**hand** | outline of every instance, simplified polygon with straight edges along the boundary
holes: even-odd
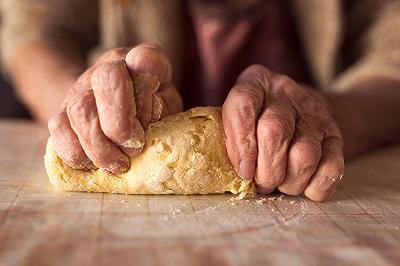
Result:
[[[124,48],[113,49],[102,55],[96,63],[82,74],[73,86],[65,101],[61,111],[50,118],[48,125],[52,142],[59,156],[70,166],[77,169],[95,169],[99,167],[113,173],[122,173],[128,170],[130,163],[128,156],[136,156],[144,146],[144,131],[148,126],[150,122],[154,122],[167,115],[181,111],[183,107],[181,98],[172,80],[172,68],[169,60],[158,46],[151,44],[142,44],[132,49]]]
[[[328,105],[321,94],[308,88],[303,88],[288,77],[277,74],[260,65],[253,65],[248,68],[240,75],[225,101],[222,114],[225,133],[227,137],[227,150],[229,158],[240,176],[246,179],[254,179],[260,193],[266,194],[271,193],[276,187],[285,194],[296,195],[303,193],[309,198],[316,201],[322,201],[328,199],[333,193],[344,172],[343,144],[340,132],[328,110]]]

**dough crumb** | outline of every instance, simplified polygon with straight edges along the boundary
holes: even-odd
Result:
[[[261,198],[260,200],[256,200],[256,203],[260,205],[260,204],[264,204],[267,200],[266,198]]]
[[[227,201],[233,202],[231,201],[243,200],[245,197],[246,199],[247,193],[244,191],[242,191],[239,195],[232,197]]]
[[[289,202],[291,203],[290,204],[292,205],[297,203],[297,202],[293,200]]]
[[[136,203],[137,208],[138,207],[142,207],[143,206],[139,203]]]
[[[237,200],[241,200],[245,198],[247,193],[243,191],[236,197]]]

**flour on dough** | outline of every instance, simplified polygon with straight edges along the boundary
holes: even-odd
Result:
[[[199,107],[167,117],[158,122],[151,124],[146,131],[146,144],[141,154],[131,159],[130,169],[124,174],[115,175],[100,169],[92,171],[88,170],[76,170],[70,167],[61,160],[54,149],[50,139],[47,145],[45,157],[45,167],[51,182],[56,188],[67,191],[79,191],[133,194],[209,194],[229,192],[236,194],[241,193],[255,193],[254,184],[239,177],[234,170],[227,156],[220,108],[214,107]]]

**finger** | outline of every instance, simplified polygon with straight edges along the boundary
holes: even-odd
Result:
[[[63,111],[56,114],[49,119],[48,126],[51,137],[52,143],[59,157],[67,164],[73,168],[78,169],[96,169],[95,165],[91,161],[87,156],[84,151],[75,132],[72,129],[69,122],[68,117],[65,111]]]
[[[282,183],[286,175],[287,156],[289,144],[292,139],[295,130],[296,112],[290,105],[286,105],[282,103],[278,103],[276,99],[270,99],[267,104],[264,111],[260,117],[258,122],[257,129],[258,153],[256,174],[255,179],[260,194],[269,194],[278,186]]]
[[[256,182],[258,186],[258,192],[262,194],[267,194],[271,192],[282,182],[286,175],[287,153],[289,144],[293,136],[297,114],[295,110],[287,99],[283,96],[285,91],[295,90],[295,83],[288,77],[269,71],[268,75],[271,88],[270,92],[264,103],[265,109],[259,120],[257,128],[258,147],[259,151],[258,155],[256,175]]]
[[[63,104],[65,109],[68,104],[68,100],[76,94],[90,89],[90,80],[93,73],[97,68],[97,67],[106,62],[111,62],[121,60],[123,60],[128,52],[129,52],[130,48],[115,48],[109,50],[100,56],[96,62],[82,74],[74,84],[72,88],[68,93]]]
[[[110,140],[116,144],[127,154],[133,156],[140,152],[144,145],[144,131],[139,121],[136,117],[136,111],[132,80],[131,79],[124,60],[121,61],[107,62],[99,66],[92,75],[91,80],[91,84],[94,94],[101,128],[104,133]]]
[[[337,136],[333,136],[328,138],[323,141],[322,146],[323,155],[318,167],[311,180],[304,192],[306,196],[312,200],[317,201],[323,201],[328,199],[332,196],[334,192],[336,187],[342,178],[344,173],[344,166],[343,149],[342,142],[341,138]]]
[[[268,85],[265,78],[264,68],[256,66],[247,69],[240,75],[235,86],[230,91],[223,105],[222,114],[224,130],[226,135],[227,153],[234,167],[240,176],[245,179],[250,179],[254,178],[257,158],[257,148],[256,125],[259,114],[263,106],[265,90],[264,85],[267,87]],[[262,79],[262,83],[258,82]]]
[[[297,120],[295,135],[289,148],[286,176],[282,184],[277,188],[283,193],[291,195],[298,195],[302,193],[306,187],[311,177],[316,170],[322,154],[321,147],[323,136],[323,132],[317,128],[313,119],[301,117]]]
[[[110,62],[117,61],[125,59],[125,58],[128,53],[132,48],[130,47],[120,47],[118,48],[114,48],[107,51],[100,56],[96,61],[94,65],[96,67],[106,62]]]
[[[150,122],[155,122],[166,116],[180,112],[183,110],[183,104],[182,99],[177,90],[174,84],[169,85],[156,93],[153,97],[153,104],[152,117]]]
[[[168,86],[172,83],[172,67],[170,61],[158,45],[150,44],[141,44],[130,51],[127,55],[125,61],[132,78],[135,91],[135,96],[138,118],[144,128],[146,128],[151,120],[152,116],[153,95],[160,89],[158,88]]]
[[[113,143],[105,136],[101,129],[95,101],[93,91],[86,91],[81,94],[78,94],[71,98],[67,108],[67,112],[72,128],[77,135],[82,147],[86,154],[96,166],[100,167],[110,172],[117,174],[127,171],[129,167],[129,158]]]

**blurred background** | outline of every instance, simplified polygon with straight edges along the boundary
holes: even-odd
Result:
[[[15,95],[11,85],[10,84],[6,79],[3,74],[1,74],[0,79],[0,97],[1,101],[0,108],[0,117],[3,118],[30,118],[30,115],[26,108],[22,105]]]
[[[0,118],[29,118],[31,117],[27,109],[23,106],[14,93],[12,86],[5,76],[4,73],[0,73]],[[0,24],[1,22],[1,16],[0,18]],[[1,58],[1,53],[0,56]]]

